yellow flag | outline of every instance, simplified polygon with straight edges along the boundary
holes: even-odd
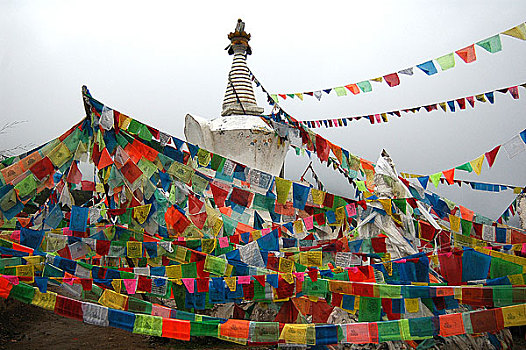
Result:
[[[262,235],[261,230],[255,230],[251,232],[252,238],[254,240],[256,240],[262,237]]]
[[[460,217],[455,216],[450,214],[449,217],[450,224],[451,228],[451,231],[455,232],[459,232],[460,230]]]
[[[345,207],[339,207],[335,209],[335,218],[337,223],[341,225],[344,221],[346,217],[345,212]]]
[[[227,264],[225,274],[225,276],[230,276],[232,273],[233,269],[233,265]]]
[[[56,301],[56,298],[57,294],[49,291],[45,293],[41,293],[37,288],[35,291],[35,293],[31,304],[48,310],[54,310]]]
[[[291,273],[284,273],[280,275],[283,277],[282,278],[288,283],[290,284],[294,283],[294,275]]]
[[[524,282],[523,274],[517,274],[513,275],[509,275],[508,277],[512,285],[523,285],[525,281]]]
[[[200,148],[198,151],[197,155],[198,159],[198,162],[200,166],[205,167],[210,163],[211,158],[211,154],[207,151],[203,149]]]
[[[291,260],[284,258],[279,258],[279,271],[283,273],[291,273],[294,265],[294,262]]]
[[[303,93],[295,93],[296,96],[302,101],[303,101]]]
[[[214,236],[217,236],[221,230],[223,226],[223,221],[219,219],[216,219],[215,223],[214,221],[213,230]]]
[[[114,291],[107,289],[106,288],[98,301],[101,304],[108,307],[120,310],[125,310],[125,308],[127,301],[128,297],[124,295],[122,295]]]
[[[460,304],[462,301],[462,287],[454,287],[454,298],[458,300]]]
[[[152,204],[148,204],[146,205],[135,207],[133,209],[133,215],[134,219],[136,219],[139,224],[143,224],[146,220],[150,211],[151,205]]]
[[[128,127],[131,122],[131,118],[128,117],[122,114],[120,114],[119,119],[119,128],[125,130],[127,130]]]
[[[101,183],[96,183],[96,192],[99,193],[104,193],[104,185]]]
[[[136,241],[128,241],[127,244],[127,256],[131,258],[142,258],[142,242]]]
[[[314,325],[302,324],[292,324],[286,323],[280,335],[280,340],[285,340],[286,343],[299,344],[307,344],[307,327],[311,326],[314,330]]]
[[[294,226],[294,232],[295,234],[299,233],[304,232],[304,229],[303,220],[299,219],[301,220],[298,220],[294,221],[293,228]]]
[[[202,249],[203,253],[209,254],[215,249],[216,245],[216,239],[202,239],[201,242]]]
[[[392,206],[391,199],[378,199],[378,200],[382,205],[384,209],[387,213],[388,215],[392,215]]]
[[[526,307],[524,303],[519,305],[503,307],[502,311],[504,322],[504,327],[519,326],[526,324]]]
[[[287,200],[290,190],[292,186],[292,182],[288,180],[280,178],[281,177],[275,177],[275,184],[277,196],[277,199],[276,199],[278,203],[285,204]]]
[[[224,277],[224,280],[226,284],[227,285],[231,292],[235,292],[237,288],[236,276],[232,277]]]
[[[322,251],[308,251],[307,254],[307,262],[306,266],[312,266],[321,267],[322,265]]]
[[[166,266],[166,275],[168,278],[175,279],[181,279],[182,277],[182,269],[181,265],[168,265],[170,266]]]
[[[405,308],[407,312],[411,313],[415,313],[419,311],[419,299],[417,298],[406,298],[405,301]]]
[[[22,277],[30,277],[34,278],[34,266],[32,265],[20,265],[16,266],[16,275]],[[29,283],[33,283],[33,278],[32,281]]]
[[[176,246],[176,254],[175,258],[177,262],[183,263],[187,262],[186,261],[187,250],[186,247],[180,246]]]
[[[67,146],[62,143],[59,143],[48,155],[48,157],[56,167],[60,167],[64,164],[66,163],[66,162],[72,155]]]
[[[115,291],[115,292],[119,293],[121,292],[122,280],[118,279],[114,279],[111,283]]]
[[[485,156],[484,154],[474,160],[470,161],[470,163],[473,169],[477,175],[480,175],[482,166]]]
[[[526,40],[526,24],[524,23],[521,24],[504,32],[502,32],[502,34],[510,36],[517,38],[521,40]]]
[[[314,187],[311,191],[313,202],[313,203],[321,206],[323,204],[325,196],[325,192],[320,190],[314,189]]]
[[[383,78],[382,77],[378,77],[378,78],[369,79],[372,81],[379,82],[381,83],[383,80]]]

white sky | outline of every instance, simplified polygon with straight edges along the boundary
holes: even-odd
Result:
[[[293,93],[345,85],[398,71],[457,50],[526,21],[526,2],[522,1],[310,1],[205,1],[187,2],[161,1],[150,2],[118,1],[0,1],[0,122],[27,120],[10,134],[0,137],[0,150],[23,142],[38,145],[59,135],[84,116],[80,88],[86,83],[94,97],[114,108],[141,121],[182,138],[186,112],[211,119],[219,116],[232,57],[223,50],[229,43],[226,35],[234,29],[237,18],[242,18],[252,36],[253,53],[247,63],[267,89],[274,93]],[[521,100],[513,100],[510,95],[495,94],[495,105],[483,104],[457,113],[423,112],[390,120],[388,124],[372,125],[364,121],[354,122],[348,128],[314,129],[319,133],[357,155],[375,161],[383,147],[390,153],[399,171],[431,174],[472,160],[525,129],[526,89],[520,88]],[[401,85],[395,88],[373,83],[373,92],[348,97],[325,96],[320,103],[307,96],[305,102],[287,100],[280,105],[299,120],[370,114],[444,101],[526,82],[526,42],[502,36],[503,51],[493,55],[477,47],[477,61],[467,65],[456,56],[456,67],[429,77],[417,70],[413,77],[401,76]],[[436,192],[492,218],[498,217],[515,196],[511,191],[496,194],[442,185]],[[469,180],[526,186],[526,151],[510,161],[502,149],[492,170],[485,163],[481,177],[457,171],[456,178]],[[297,159],[291,152],[287,160],[286,178],[297,180],[309,159]],[[343,182],[331,178],[323,166],[317,165],[329,190],[344,194],[350,193]],[[263,94],[257,94],[259,105],[267,107]]]

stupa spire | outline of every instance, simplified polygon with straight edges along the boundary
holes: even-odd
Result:
[[[222,116],[241,115],[260,115],[265,110],[261,107],[257,106],[249,71],[246,61],[246,57],[252,53],[248,42],[252,36],[244,31],[245,23],[239,18],[235,30],[227,36],[231,42],[227,48],[229,55],[233,55],[233,62],[228,76],[228,80],[223,105]]]

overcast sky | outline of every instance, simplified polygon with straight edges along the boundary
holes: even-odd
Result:
[[[94,97],[111,107],[148,124],[182,138],[186,112],[211,119],[219,116],[232,58],[224,50],[229,42],[226,36],[235,28],[237,18],[242,18],[252,36],[253,55],[248,58],[249,66],[266,88],[272,93],[293,93],[345,85],[395,72],[455,51],[526,21],[525,1],[305,1],[206,1],[184,2],[164,1],[0,1],[0,121],[28,120],[0,139],[0,149],[12,147],[22,142],[38,145],[58,136],[84,116],[80,88],[85,83]],[[448,169],[474,159],[525,129],[526,89],[520,88],[521,99],[513,100],[510,95],[496,94],[494,105],[480,104],[461,112],[421,112],[375,126],[361,120],[346,128],[314,129],[331,141],[364,158],[375,161],[383,147],[390,153],[399,171],[429,174]],[[319,102],[312,98],[282,102],[282,107],[299,120],[306,120],[376,113],[444,101],[526,82],[526,42],[503,35],[503,50],[493,55],[477,47],[477,61],[467,65],[456,56],[456,67],[429,77],[417,70],[412,77],[401,76],[401,85],[390,89],[385,83],[374,84],[372,93],[344,97],[326,96]],[[509,191],[497,194],[441,185],[436,192],[492,218],[497,218],[515,196]],[[457,171],[457,179],[526,186],[526,152],[510,160],[502,149],[492,170],[484,163],[482,176]],[[291,152],[287,160],[286,178],[297,180],[309,160],[305,157],[299,160]],[[338,178],[318,165],[328,189],[343,194],[351,193]],[[258,104],[269,110],[262,94],[257,93]]]

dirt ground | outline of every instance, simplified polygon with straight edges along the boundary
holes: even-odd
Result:
[[[91,325],[57,315],[50,311],[33,306],[24,304],[16,300],[0,300],[0,349],[126,349],[234,349],[241,349],[247,347],[207,337],[192,338],[189,342],[134,334],[123,330],[111,327],[102,327]]]

